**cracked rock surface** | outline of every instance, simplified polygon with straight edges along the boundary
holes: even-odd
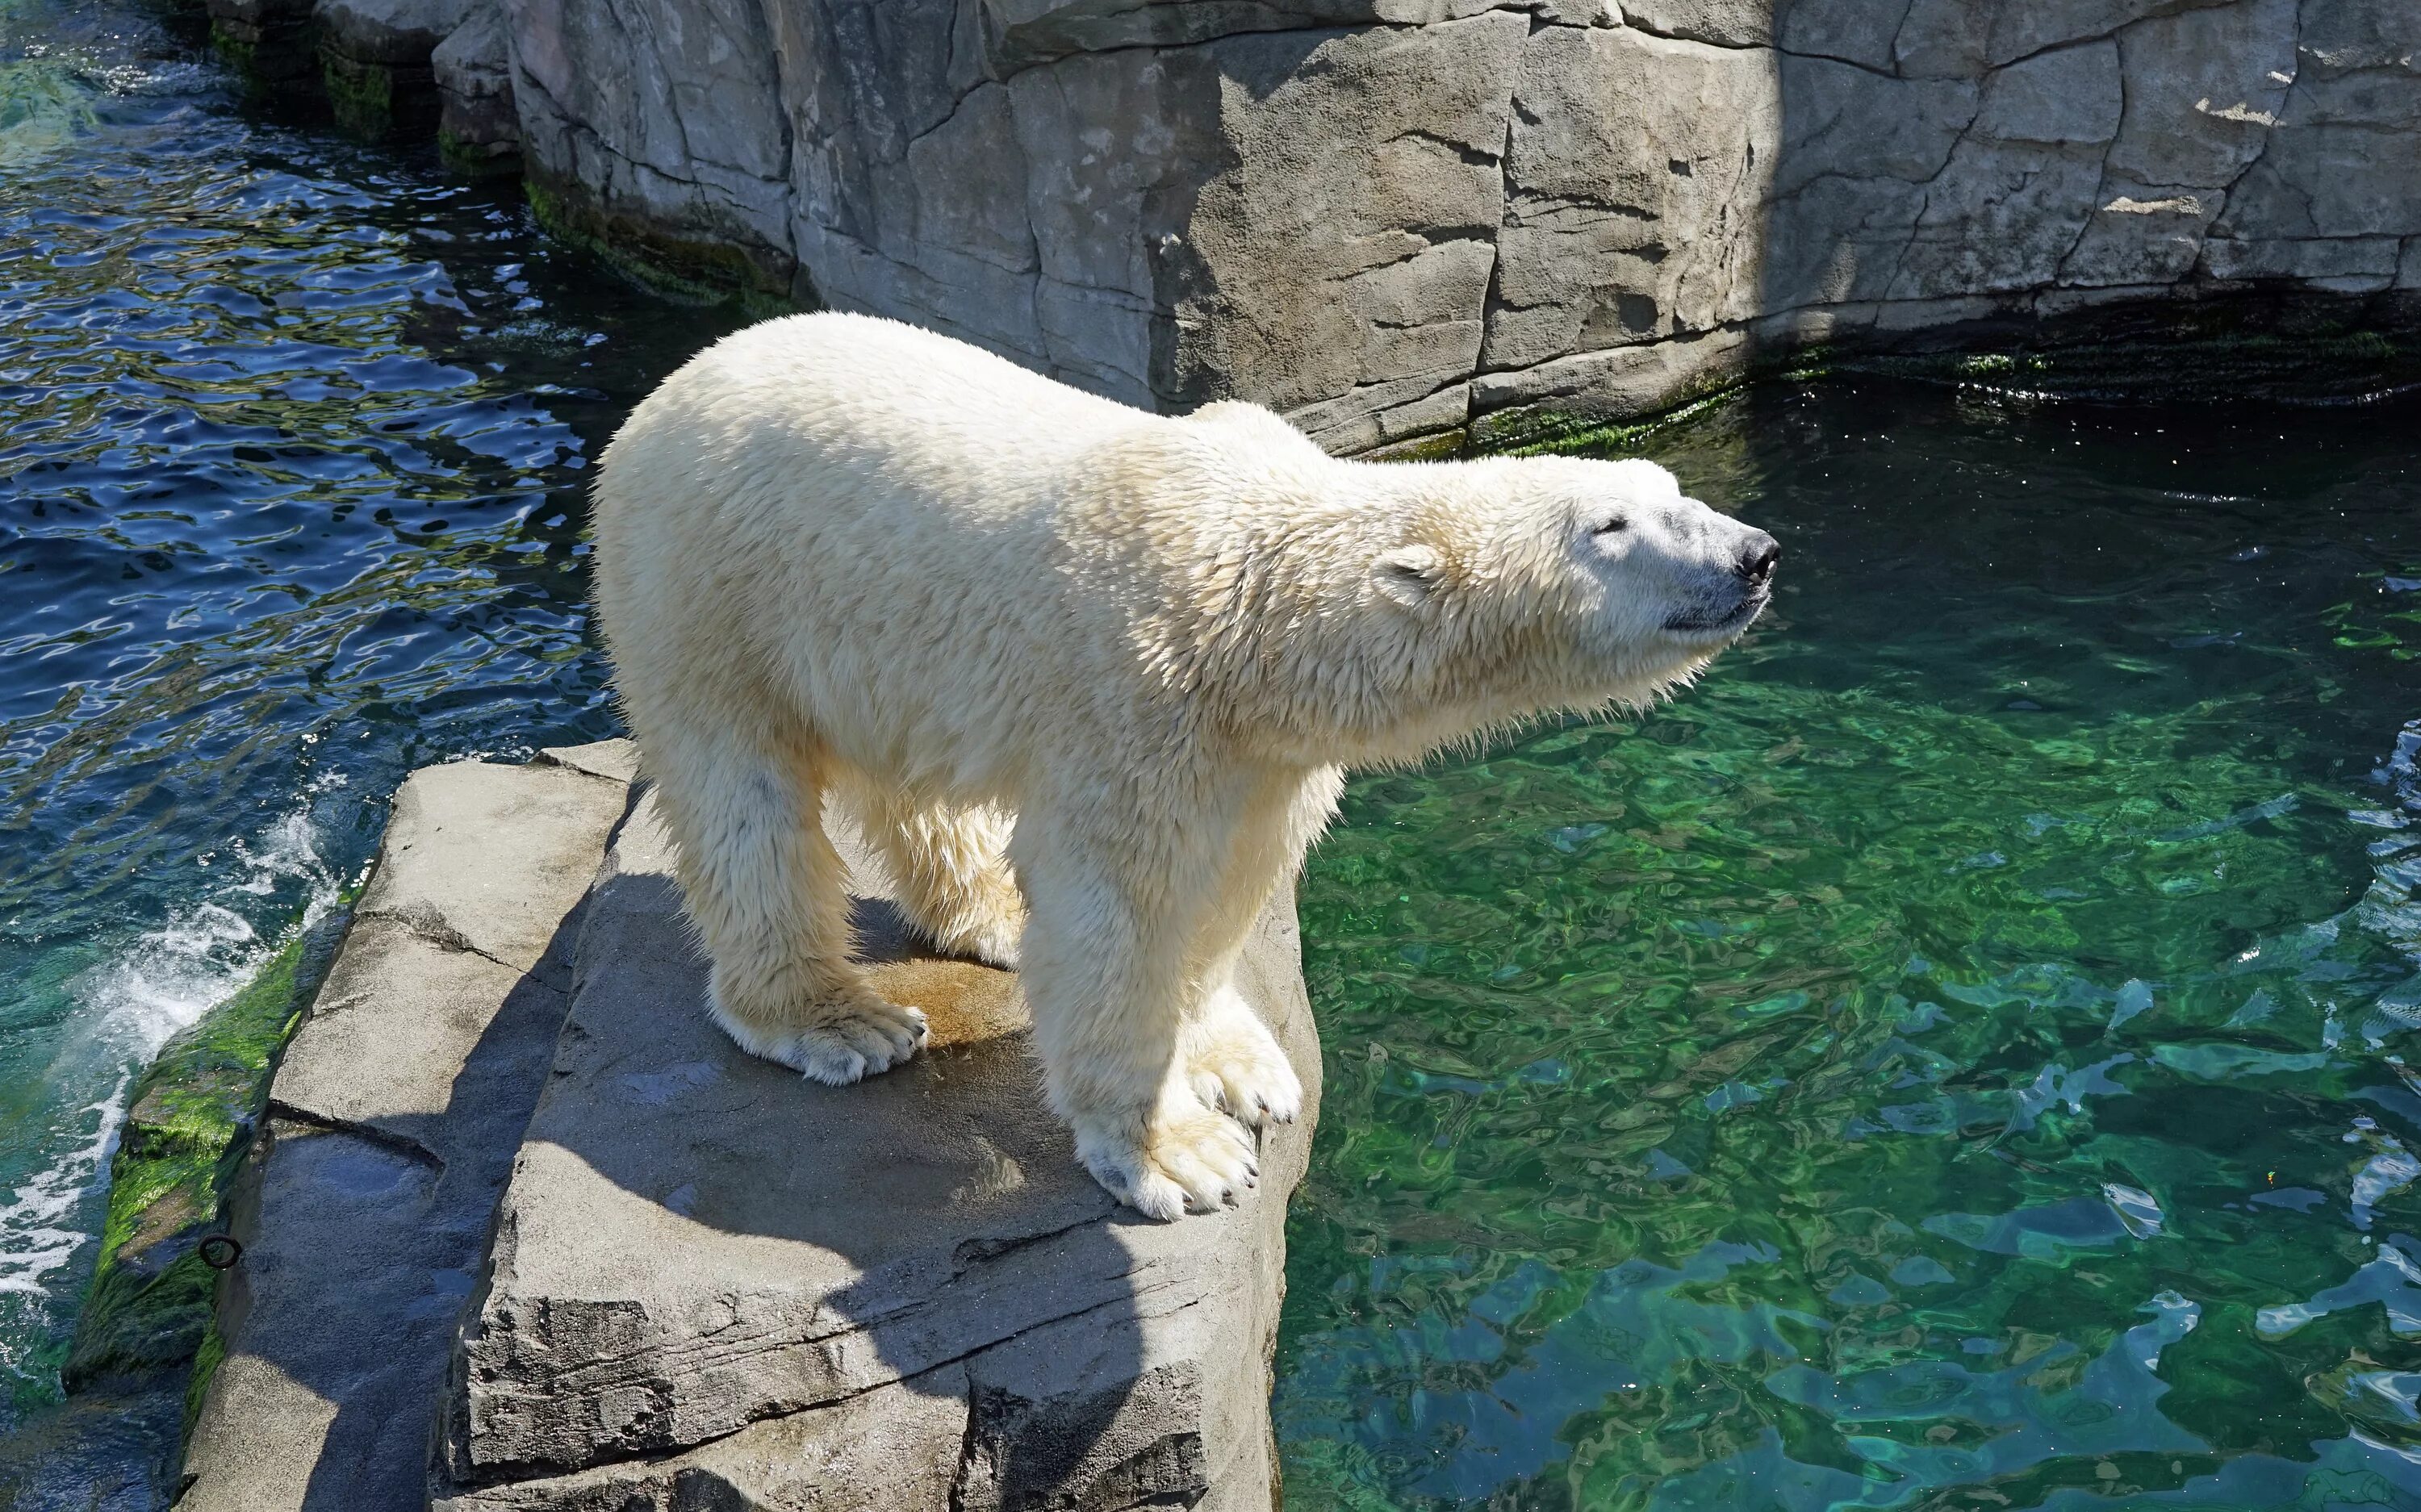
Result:
[[[1235,1209],[1163,1225],[1132,1219],[1089,1179],[1042,1099],[1013,975],[930,955],[908,936],[848,832],[863,949],[882,990],[931,1014],[933,1045],[906,1067],[851,1088],[827,1088],[739,1052],[703,1013],[704,969],[681,920],[653,804],[633,797],[635,752],[618,741],[552,751],[527,768],[468,762],[422,770],[399,790],[376,870],[336,959],[281,1065],[231,1219],[245,1253],[221,1286],[217,1325],[226,1344],[189,1443],[180,1512],[591,1512],[747,1506],[912,1512],[1182,1505],[1262,1512],[1273,1504],[1269,1366],[1283,1290],[1285,1203],[1307,1161],[1310,1118],[1264,1139],[1261,1187]],[[1317,1108],[1318,1066],[1289,888],[1264,912],[1240,968],[1240,989],[1276,1028]]]
[[[906,318],[978,342],[1078,385],[1164,410],[1233,395],[1273,404],[1334,450],[1355,451],[1465,429],[1533,405],[1632,413],[1726,378],[1756,355],[1809,340],[1891,340],[1935,326],[2284,287],[2409,304],[2421,292],[2421,8],[2405,0],[508,0],[522,116],[535,173],[602,218],[731,246],[788,277],[793,298]]]
[[[519,768],[468,762],[422,770],[399,790],[376,871],[340,951],[273,1080],[267,1123],[234,1206],[234,1232],[246,1249],[221,1286],[218,1326],[226,1345],[189,1442],[184,1512],[271,1512],[306,1508],[405,1512],[424,1505],[426,1469],[448,1346],[478,1271],[494,1205],[548,1065],[569,1002],[571,925],[628,799],[624,781],[557,761]],[[615,752],[565,752],[590,766]]]
[[[847,1089],[825,1087],[739,1052],[703,1014],[704,968],[679,916],[663,834],[644,799],[617,837],[581,929],[570,1021],[500,1207],[488,1282],[461,1334],[433,1504],[454,1511],[745,1505],[931,1509],[1175,1504],[1261,1510],[1271,1504],[1268,1364],[1282,1291],[1285,1202],[1306,1162],[1308,1120],[1264,1140],[1261,1186],[1233,1210],[1157,1225],[1119,1209],[1077,1166],[1068,1133],[1043,1105],[1013,975],[921,953],[881,900],[881,880],[861,869],[859,929],[879,990],[930,1015],[932,1045],[907,1066]],[[1272,902],[1249,947],[1239,980],[1316,1090],[1319,1062],[1302,984],[1290,891]]]

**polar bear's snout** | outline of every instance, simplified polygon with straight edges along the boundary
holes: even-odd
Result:
[[[1713,649],[1746,628],[1769,602],[1781,550],[1773,538],[1682,493],[1669,473],[1652,463],[1636,460],[1596,465],[1620,487],[1606,491],[1581,512],[1590,543],[1582,554],[1607,589],[1601,600],[1610,621],[1599,630],[1627,646],[1631,635],[1663,632],[1692,653]]]
[[[1765,532],[1726,521],[1739,542],[1731,548],[1729,561],[1706,573],[1708,581],[1697,600],[1665,621],[1664,630],[1686,635],[1726,635],[1746,628],[1769,603],[1780,553],[1778,541]]]
[[[1752,531],[1750,540],[1743,544],[1735,572],[1755,590],[1768,590],[1780,554],[1778,542],[1762,531]]]

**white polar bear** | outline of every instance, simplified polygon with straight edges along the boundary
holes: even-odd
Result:
[[[775,320],[725,339],[679,369],[636,409],[604,455],[596,485],[597,602],[625,704],[679,853],[679,876],[711,962],[711,1013],[744,1049],[836,1084],[886,1069],[914,1053],[924,1015],[877,997],[851,960],[841,867],[819,820],[828,795],[847,801],[888,861],[909,918],[943,947],[1021,969],[1052,1106],[1071,1125],[1082,1161],[1115,1195],[1157,1219],[1217,1206],[1257,1177],[1252,1129],[1300,1112],[1299,1080],[1230,977],[1251,921],[1331,817],[1345,766],[1412,762],[1438,746],[1545,711],[1640,704],[1693,676],[1766,604],[1778,549],[1772,538],[1691,500],[1653,463],[1547,458],[1394,465],[1332,459],[1267,410],[1224,401],[1179,419],[1150,414],[1046,380],[971,346],[888,320],[826,313]]]

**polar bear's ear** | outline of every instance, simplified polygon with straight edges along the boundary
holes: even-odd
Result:
[[[1400,546],[1380,556],[1373,569],[1373,581],[1381,592],[1402,607],[1414,610],[1423,606],[1441,581],[1444,562],[1434,548],[1416,543]]]

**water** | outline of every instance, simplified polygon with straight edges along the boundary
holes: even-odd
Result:
[[[617,732],[583,609],[581,468],[639,393],[727,322],[633,293],[539,238],[516,195],[458,185],[429,157],[355,150],[328,135],[247,119],[190,32],[136,8],[0,0],[0,1427],[50,1398],[92,1254],[110,1148],[133,1072],[362,871],[383,822],[383,797],[410,767],[475,754],[502,757]]]
[[[1698,689],[1645,721],[1548,732],[1477,759],[1360,780],[1301,893],[1330,1082],[1314,1173],[1298,1201],[1276,1407],[1295,1507],[2421,1506],[2421,1097],[2401,1056],[2421,1007],[2421,485],[2408,456],[2421,410],[2101,412],[1867,384],[1759,393],[1650,440],[1695,490],[1784,538],[1779,607]],[[428,162],[244,117],[189,36],[129,8],[0,0],[0,1370],[24,1434],[89,1431],[94,1486],[151,1442],[40,1416],[91,1255],[106,1155],[131,1072],[366,864],[393,783],[413,765],[614,733],[582,607],[581,470],[625,407],[726,319],[653,303],[543,242],[511,193],[461,187]]]
[[[1319,1157],[1296,1206],[1277,1401],[1290,1502],[1299,1506],[1622,1508],[2421,1506],[2421,475],[2413,403],[2347,411],[2094,411],[1871,385],[1762,392],[1648,442],[1695,492],[1775,532],[1786,552],[1776,610],[1693,692],[1642,722],[1555,731],[1475,762],[1360,781],[1302,887],[1308,970],[1329,1058]]]

